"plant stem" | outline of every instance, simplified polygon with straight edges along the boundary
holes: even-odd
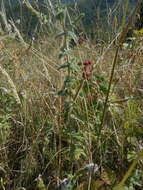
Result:
[[[113,188],[113,190],[121,190],[123,187],[126,181],[132,173],[136,166],[138,161],[143,158],[143,150],[141,150],[138,154],[137,158],[134,160],[126,173],[120,183]]]
[[[130,18],[125,26],[122,31],[119,37],[116,50],[112,66],[111,74],[109,84],[108,90],[104,105],[103,113],[100,126],[99,137],[101,134],[101,132],[104,125],[104,122],[106,113],[107,105],[108,101],[111,88],[113,78],[115,70],[115,68],[117,61],[119,49],[120,47],[123,43],[125,38],[130,26],[131,26],[137,11],[140,8],[141,4],[141,0],[137,0],[139,1],[137,2],[135,7],[130,17]]]
[[[100,132],[101,133],[102,128],[103,128],[105,116],[106,114],[106,110],[109,97],[111,87],[114,74],[115,68],[117,61],[119,49],[121,47],[118,46],[116,50],[115,56],[114,57],[112,69],[110,78],[109,85],[106,98],[105,100],[103,112],[102,119],[101,118]]]
[[[82,80],[80,85],[73,99],[73,102],[76,102],[77,99],[81,89],[82,89],[82,88],[84,84],[85,80]]]

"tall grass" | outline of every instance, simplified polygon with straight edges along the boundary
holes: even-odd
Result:
[[[4,1],[2,4],[1,15],[5,14],[5,23],[9,24],[13,29],[10,33],[2,29],[2,36],[0,46],[0,73],[1,71],[0,97],[0,189],[14,190],[27,189],[32,190],[36,189],[43,190],[51,189],[74,190],[116,189],[142,190],[143,185],[142,181],[143,177],[142,172],[142,148],[143,144],[142,137],[143,133],[142,124],[142,71],[141,36],[136,36],[135,42],[131,42],[130,46],[126,46],[125,39],[128,32],[129,28],[133,26],[134,18],[140,6],[141,1],[138,1],[134,9],[127,22],[125,20],[128,10],[128,0],[121,5],[124,7],[121,22],[113,24],[110,19],[113,15],[119,13],[117,8],[121,1],[117,1],[110,11],[107,3],[108,26],[112,32],[108,32],[107,40],[104,42],[100,32],[100,39],[93,43],[88,34],[82,34],[85,30],[82,23],[83,14],[63,4],[59,3],[55,4],[49,0],[42,4],[35,3],[25,0],[23,5],[19,0],[20,10],[16,7],[17,12],[11,12],[9,17],[8,12],[5,12]],[[31,22],[34,22],[30,29]],[[77,4],[73,6],[76,8]]]

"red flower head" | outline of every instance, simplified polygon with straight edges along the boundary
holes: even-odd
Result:
[[[88,65],[92,65],[92,62],[90,61],[87,61],[83,62],[83,65],[87,66]]]
[[[86,61],[84,62],[83,63],[84,67],[83,68],[83,75],[82,75],[84,79],[90,80],[89,79],[91,78],[93,69],[93,63],[90,61]]]

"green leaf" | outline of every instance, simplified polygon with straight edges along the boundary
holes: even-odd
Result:
[[[65,63],[60,65],[58,69],[58,70],[66,68],[70,68],[72,71],[76,71],[77,72],[81,71],[80,67],[77,65],[73,63],[67,62]]]
[[[101,91],[106,94],[108,91],[108,86],[106,84],[100,83],[99,86]]]
[[[85,151],[81,148],[76,148],[74,153],[75,155],[74,156],[75,160],[79,160],[81,156],[87,157],[86,156],[86,155]]]
[[[82,18],[86,16],[84,15],[86,14],[82,13],[77,17],[76,17],[73,23],[74,24],[76,24],[81,21]]]
[[[55,36],[55,40],[56,39],[60,37],[65,35],[67,33],[63,32],[61,32]]]
[[[70,87],[74,84],[75,80],[75,78],[71,76],[66,76],[66,78],[64,82],[64,87],[66,88]]]
[[[76,42],[78,39],[75,33],[71,31],[68,32],[68,36],[71,40],[72,39]]]
[[[56,19],[61,21],[62,20],[64,19],[64,14],[65,16],[64,12],[66,12],[64,10],[60,10],[56,15],[55,17]]]
[[[139,29],[141,30],[135,30],[133,31],[135,35],[139,36],[143,36],[143,29]]]
[[[63,96],[70,95],[70,91],[67,89],[63,89],[65,90],[60,90],[56,93],[60,96]]]
[[[82,124],[86,123],[84,122],[82,117],[81,119],[80,116],[72,114],[71,113],[70,117],[78,122],[80,122]]]
[[[72,52],[69,50],[64,49],[61,53],[60,51],[59,58],[59,59],[70,54]]]
[[[69,67],[69,63],[67,62],[68,63],[61,64],[58,69],[58,70],[62,69],[67,68]]]
[[[81,70],[79,66],[73,63],[70,63],[69,66],[71,70],[78,72],[82,71]]]
[[[94,74],[93,76],[95,81],[96,80],[100,80],[102,83],[104,81],[104,77],[100,75]]]

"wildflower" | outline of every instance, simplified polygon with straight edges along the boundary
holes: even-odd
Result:
[[[88,65],[92,65],[92,62],[90,61],[86,61],[82,64],[86,66]]]
[[[93,63],[90,61],[86,61],[82,64],[84,65],[83,70],[83,75],[82,75],[84,79],[90,80],[89,79],[91,78],[93,69]]]

